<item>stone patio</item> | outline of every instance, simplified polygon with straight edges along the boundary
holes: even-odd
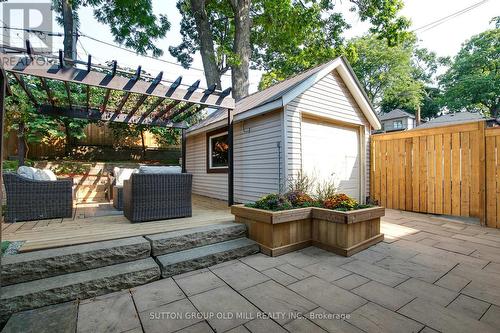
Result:
[[[91,299],[52,306],[15,315],[6,327],[5,332],[96,332],[275,332],[489,332],[500,332],[500,230],[419,214],[389,210],[383,219],[382,230],[386,236],[385,241],[347,259],[313,247],[274,258],[259,254],[196,271],[161,280],[139,287]]]

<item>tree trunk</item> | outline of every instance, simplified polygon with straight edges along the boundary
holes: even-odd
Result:
[[[69,126],[69,120],[64,120],[65,136],[65,155],[66,157],[70,156],[72,148],[73,142]]]
[[[62,11],[64,34],[64,38],[63,42],[64,48],[64,58],[76,59],[76,39],[77,41],[76,30],[74,24],[73,9],[72,0],[61,0],[62,4]]]
[[[251,22],[250,17],[250,12],[251,0],[231,0],[231,4],[235,15],[235,30],[233,50],[237,58],[238,63],[232,65],[232,93],[235,100],[238,101],[248,95],[249,83],[249,64],[251,52],[250,35]]]
[[[18,126],[18,152],[18,162],[19,166],[24,166],[25,164],[26,151],[25,134],[25,124],[21,121]]]
[[[144,131],[142,130],[140,131],[141,141],[141,161],[144,161],[145,159],[146,149],[145,144]]]
[[[221,88],[221,76],[219,72],[216,60],[214,43],[209,20],[205,6],[207,1],[203,0],[190,0],[191,8],[196,23],[196,27],[199,37],[200,49],[207,85],[217,84],[217,87]]]

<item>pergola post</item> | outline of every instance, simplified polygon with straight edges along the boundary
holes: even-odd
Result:
[[[1,68],[0,73],[0,132],[0,190],[0,203],[3,201],[3,190],[2,192],[3,184],[3,142],[4,124],[5,104],[5,100],[7,85],[7,80],[6,74],[3,68]],[[2,206],[0,205],[0,218],[3,222]],[[1,228],[0,229],[0,243],[2,239]]]
[[[186,169],[186,129],[183,128],[181,131],[182,131],[181,152],[181,161],[182,173],[186,173],[187,172]]]
[[[228,122],[228,205],[231,206],[234,204],[234,178],[233,147],[233,110],[228,108],[228,118],[227,116]]]

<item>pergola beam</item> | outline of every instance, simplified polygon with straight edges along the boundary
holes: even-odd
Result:
[[[38,107],[39,103],[36,99],[24,80],[20,75],[14,73],[12,74],[19,85],[23,90],[34,105]]]
[[[52,65],[44,61],[27,61],[20,58],[15,58],[8,54],[0,53],[0,60],[4,66],[7,72],[15,73],[25,75],[33,75],[45,79],[49,79],[87,85],[102,88],[122,91],[126,90],[132,93],[144,94],[159,97],[169,97],[170,99],[208,106],[221,107],[234,109],[234,100],[222,95],[222,92],[216,91],[210,95],[206,96],[203,91],[197,91],[199,84],[194,83],[187,89],[178,86],[173,92],[171,89],[175,82],[168,86],[159,83],[152,92],[147,93],[151,83],[143,79],[138,79],[130,89],[126,89],[131,80],[125,76],[117,75],[112,76],[103,72],[92,71],[88,72],[84,69],[74,68],[75,67],[61,69],[58,65]]]
[[[55,102],[53,98],[52,92],[51,92],[49,87],[45,78],[41,77],[39,77],[41,84],[47,95],[48,100],[50,104],[54,107],[55,106]]]
[[[173,102],[165,106],[164,109],[155,114],[153,117],[154,120],[157,120],[161,118],[171,110],[179,104],[182,103],[179,101],[173,101]]]
[[[102,112],[96,109],[91,109],[88,111],[84,108],[73,107],[71,109],[63,107],[53,107],[49,105],[41,105],[38,109],[39,112],[48,116],[62,116],[96,121],[115,122],[134,124],[139,124],[171,128],[187,128],[186,124],[183,122],[175,123],[170,121],[160,120],[154,120],[151,118],[142,119],[142,117],[134,116],[128,119],[128,114],[121,114],[117,115],[113,112]]]

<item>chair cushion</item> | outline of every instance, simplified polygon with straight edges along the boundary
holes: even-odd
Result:
[[[45,169],[37,169],[34,175],[34,180],[49,181],[56,181],[57,179],[56,175],[51,170]]]
[[[174,174],[181,173],[182,171],[181,167],[179,166],[140,166],[139,169],[139,173],[144,174]]]
[[[33,180],[36,172],[37,170],[36,168],[25,166],[20,166],[17,171],[17,174],[25,178],[27,178]]]
[[[118,186],[123,186],[123,182],[126,180],[130,179],[130,178],[133,173],[137,173],[139,171],[138,169],[128,168],[124,168],[114,167],[113,171],[116,181],[115,185]]]

